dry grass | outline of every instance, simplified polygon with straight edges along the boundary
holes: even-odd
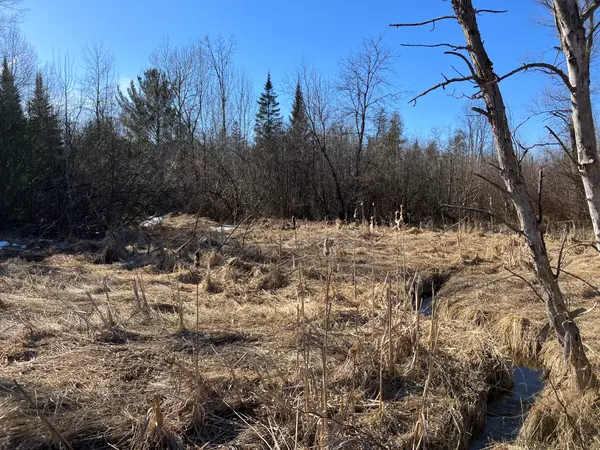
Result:
[[[107,248],[115,242],[79,242],[63,244],[0,262],[0,448],[42,449],[58,440],[53,428],[74,448],[406,448],[464,448],[485,419],[487,401],[510,387],[511,359],[533,361],[549,368],[558,395],[568,401],[569,415],[579,421],[576,433],[552,390],[546,389],[530,415],[516,448],[566,448],[581,437],[590,449],[598,443],[591,424],[599,418],[590,396],[578,401],[573,398],[552,335],[542,347],[535,341],[546,320],[543,306],[525,282],[505,271],[505,266],[528,279],[521,245],[506,235],[475,232],[375,229],[371,235],[361,228],[302,223],[297,230],[280,230],[277,222],[263,221],[238,229],[232,236],[212,230],[214,224],[202,218],[194,237],[194,217],[172,216],[154,231],[120,233],[116,259]],[[564,270],[590,280],[598,276],[597,262],[590,250],[576,245],[567,250]],[[564,272],[560,280],[574,308],[593,306],[597,291]],[[578,320],[593,363],[598,365],[600,311],[594,310]],[[424,291],[436,290],[436,320],[414,314],[411,281],[419,280]],[[332,243],[327,256],[321,247],[326,237]],[[15,380],[34,401],[33,405],[15,386]],[[560,242],[549,240],[549,246],[555,255]]]

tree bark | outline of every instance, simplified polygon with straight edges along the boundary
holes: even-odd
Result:
[[[488,56],[481,37],[476,19],[476,13],[471,0],[452,0],[452,5],[466,40],[468,51],[473,65],[474,75],[486,106],[486,116],[492,128],[501,173],[508,192],[516,210],[522,232],[529,250],[536,277],[540,284],[550,323],[556,330],[558,339],[564,350],[565,357],[574,369],[578,387],[583,390],[596,385],[596,380],[584,350],[579,330],[568,310],[562,293],[550,265],[540,225],[526,187],[514,149],[504,102],[499,86],[497,75],[493,72],[493,65]]]
[[[557,29],[561,40],[561,47],[567,63],[570,88],[573,127],[577,152],[578,167],[584,189],[595,238],[596,248],[600,252],[600,166],[590,92],[590,55],[593,36],[587,36],[584,21],[581,15],[578,0],[553,0],[553,11]]]

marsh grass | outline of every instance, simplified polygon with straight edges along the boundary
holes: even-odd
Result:
[[[112,264],[93,264],[88,254],[64,251],[47,254],[41,260],[14,258],[0,262],[0,448],[42,449],[51,444],[53,435],[41,423],[36,407],[73,448],[350,448],[464,448],[485,420],[488,400],[510,390],[512,365],[518,355],[548,368],[555,391],[547,386],[528,417],[516,448],[582,448],[577,439],[592,447],[598,443],[591,424],[598,419],[593,396],[577,400],[569,390],[569,380],[552,334],[539,346],[537,339],[545,322],[544,309],[527,284],[504,270],[506,266],[528,280],[521,245],[509,236],[462,228],[446,231],[379,227],[370,234],[362,227],[338,227],[306,222],[290,231],[268,221],[247,225],[226,238],[213,231],[210,220],[198,220],[196,241],[185,246],[196,227],[196,217],[180,216],[167,218],[158,233],[141,238],[128,232],[135,245],[121,239],[128,251]],[[595,283],[597,261],[588,248],[575,245],[566,252],[561,282],[574,308],[593,306],[596,291],[567,272]],[[598,364],[600,311],[595,310],[578,318],[593,364]],[[434,293],[433,316],[419,313],[420,291]],[[14,385],[13,378],[35,399],[35,409]],[[547,237],[551,254],[557,254],[560,238]]]

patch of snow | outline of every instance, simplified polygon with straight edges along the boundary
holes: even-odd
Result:
[[[27,248],[27,246],[23,244],[9,243],[11,242],[5,241],[0,241],[0,249],[6,247],[10,248],[14,248],[23,250]]]
[[[212,230],[219,232],[229,232],[233,231],[236,227],[233,225],[220,225],[222,226],[212,227]]]
[[[140,223],[140,227],[145,228],[150,228],[156,226],[169,216],[169,214],[166,215],[153,217],[152,217]]]

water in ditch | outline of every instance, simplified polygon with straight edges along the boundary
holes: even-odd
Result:
[[[536,397],[543,387],[542,376],[543,371],[522,366],[513,368],[513,390],[500,396],[488,404],[486,423],[482,430],[476,435],[469,448],[471,450],[477,450],[484,449],[494,441],[511,441],[515,440],[528,412]],[[432,297],[424,296],[420,299],[419,306],[420,315],[432,316]]]
[[[493,441],[512,441],[516,438],[525,418],[537,395],[543,387],[541,370],[534,369],[527,367],[515,367],[513,371],[513,380],[514,386],[512,391],[493,400],[488,406],[486,423],[480,433],[476,435],[469,448],[471,450],[485,449]]]

